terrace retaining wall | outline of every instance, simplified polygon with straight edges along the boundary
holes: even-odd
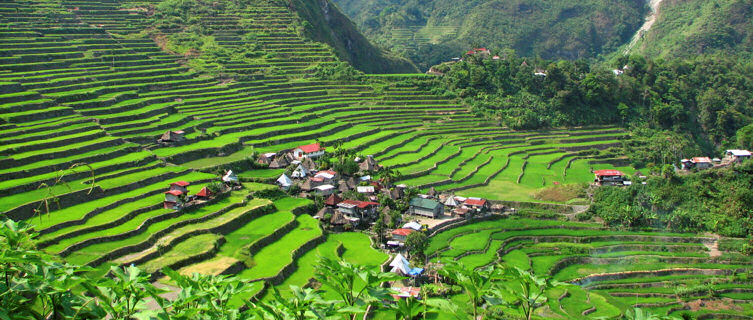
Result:
[[[73,244],[62,251],[58,254],[64,257],[85,247],[104,242],[117,241],[123,240],[144,232],[152,225],[156,223],[181,216],[187,212],[194,211],[217,202],[227,196],[213,199],[204,203],[169,212],[161,215],[148,218],[141,223],[137,228],[120,234],[92,238]],[[108,223],[103,227],[102,225],[89,228],[82,229],[72,233],[62,235],[54,240],[55,243],[65,239],[71,238],[77,235],[111,228],[131,219],[128,216],[115,220],[116,223]],[[208,215],[212,217],[220,215],[241,205],[236,203]],[[135,216],[143,208],[130,213]],[[174,226],[183,223],[179,222],[169,228],[165,229],[178,228]],[[164,232],[163,229],[158,232]]]
[[[212,257],[216,255],[219,251],[222,245],[226,243],[227,240],[223,237],[219,237],[214,244],[213,248],[211,250],[187,257],[164,267],[167,267],[173,270],[177,270],[184,267],[203,261]],[[163,274],[161,270],[155,270],[151,272],[151,276],[150,278],[152,282],[157,280],[165,275]]]
[[[199,218],[182,221],[171,226],[171,228],[164,229],[154,233],[146,240],[138,244],[120,248],[110,252],[87,264],[91,266],[96,266],[119,257],[146,250],[154,246],[161,237],[180,227],[192,224],[204,222],[222,214],[223,212],[217,212]],[[205,233],[218,233],[225,234],[244,225],[249,221],[257,217],[274,211],[274,207],[271,203],[269,204],[253,208],[243,214],[234,220],[229,221],[222,225],[210,229],[194,230],[174,239],[168,244],[161,247],[161,250],[168,250],[181,241],[193,236]],[[136,259],[130,261],[130,263],[139,264],[149,260],[161,254],[160,249]]]
[[[294,218],[275,230],[271,233],[265,236],[258,239],[249,245],[246,250],[249,255],[252,256],[260,250],[265,247],[281,239],[285,235],[293,230],[301,224]]]

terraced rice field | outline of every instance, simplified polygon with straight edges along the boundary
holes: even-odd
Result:
[[[509,200],[530,199],[530,192],[553,182],[590,181],[590,159],[577,151],[616,145],[626,135],[622,130],[609,127],[564,129],[541,132],[513,132],[477,118],[464,105],[399,81],[423,76],[369,76],[366,81],[339,82],[310,79],[311,67],[338,61],[331,47],[302,37],[288,26],[299,18],[273,1],[243,12],[215,12],[199,17],[219,45],[229,49],[252,42],[267,54],[255,65],[233,60],[223,61],[223,79],[192,70],[184,58],[166,52],[143,32],[149,22],[140,6],[158,1],[63,0],[12,0],[0,2],[0,193],[0,211],[6,216],[34,224],[39,234],[39,246],[74,263],[96,266],[136,264],[154,272],[167,266],[186,272],[235,274],[258,283],[259,297],[269,287],[308,282],[315,252],[375,266],[387,258],[375,252],[362,234],[324,235],[316,222],[299,210],[310,203],[289,198],[274,200],[248,197],[263,186],[252,184],[204,206],[180,212],[162,209],[163,193],[171,181],[190,181],[190,194],[218,178],[211,169],[243,160],[253,152],[275,152],[316,141],[343,142],[343,146],[373,156],[403,173],[403,182],[470,195]],[[156,144],[156,140],[167,130],[183,130],[187,140],[174,145]],[[268,179],[278,176],[279,170],[240,172],[241,177]],[[57,198],[46,210],[43,199]]]
[[[736,253],[711,251],[718,242],[729,241],[701,235],[647,232],[626,232],[602,229],[600,225],[570,222],[512,218],[479,222],[448,230],[433,237],[429,246],[430,258],[434,261],[457,260],[469,267],[480,268],[497,262],[531,271],[537,275],[551,277],[567,284],[548,291],[546,305],[538,309],[537,315],[546,318],[574,319],[603,317],[614,318],[634,307],[639,307],[660,315],[680,316],[685,313],[696,317],[723,318],[729,315],[753,315],[753,286],[750,281],[753,266],[751,258]]]

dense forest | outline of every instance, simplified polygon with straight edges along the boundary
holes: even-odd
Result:
[[[750,160],[742,165],[681,175],[676,174],[670,166],[661,169],[659,173],[648,179],[646,185],[638,184],[625,188],[598,188],[594,195],[594,202],[585,216],[596,215],[602,218],[609,227],[636,228],[657,227],[675,231],[688,232],[710,231],[725,236],[743,237],[750,236],[753,232],[753,165]],[[750,252],[753,247],[740,247],[739,249]]]
[[[494,0],[456,1],[441,0],[437,1],[415,0],[406,1],[386,0],[336,0],[337,4],[348,14],[366,36],[377,44],[391,49],[411,59],[424,69],[434,64],[445,61],[472,46],[480,46],[496,48],[511,48],[523,56],[539,56],[550,59],[561,58],[571,59],[592,58],[604,53],[610,53],[629,40],[642,23],[646,8],[643,0],[578,1],[574,0],[560,1],[526,0],[504,1]],[[412,36],[407,38],[400,34],[410,32]]]
[[[729,55],[734,55],[747,60],[753,57],[753,1],[747,0],[690,0],[686,1],[664,1],[660,8],[656,22],[649,31],[645,33],[633,52],[644,54],[651,57],[670,59],[680,57],[688,57],[699,54],[723,53]]]
[[[460,97],[470,104],[476,112],[514,129],[533,129],[551,127],[603,124],[618,124],[632,129],[634,140],[627,145],[634,166],[643,167],[650,163],[665,164],[677,159],[702,154],[714,154],[720,148],[737,146],[737,131],[751,123],[753,114],[753,64],[721,55],[700,55],[687,60],[653,60],[638,56],[623,57],[614,62],[613,69],[593,65],[583,61],[556,61],[520,58],[504,51],[498,61],[478,55],[468,56],[462,62],[437,66],[435,70],[443,74],[435,90]]]

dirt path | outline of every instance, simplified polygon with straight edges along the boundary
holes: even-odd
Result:
[[[645,22],[636,32],[624,52],[624,54],[629,54],[632,49],[643,36],[652,26],[655,23],[659,7],[663,0],[645,0],[648,2],[651,12],[646,18]]]
[[[720,237],[719,235],[712,234],[708,235],[713,238],[713,241],[708,242],[704,241],[703,243],[709,250],[709,256],[713,258],[718,257],[722,255],[722,253],[718,248],[718,241]]]

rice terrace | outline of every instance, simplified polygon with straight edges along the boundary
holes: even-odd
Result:
[[[730,137],[719,154],[686,154],[673,135],[647,141],[628,120],[531,126],[511,124],[528,116],[488,112],[490,103],[468,93],[480,66],[508,63],[518,75],[497,72],[494,77],[524,77],[527,88],[543,88],[557,77],[556,65],[477,48],[423,74],[408,61],[373,46],[365,53],[351,47],[368,42],[331,1],[283,0],[4,0],[0,4],[0,207],[4,219],[0,319],[194,318],[281,319],[338,318],[415,319],[753,319],[753,244],[747,195],[721,197],[725,190],[751,190],[751,154]],[[735,208],[742,215],[712,223],[691,211],[696,204],[647,194],[655,189],[700,198],[699,203]],[[392,34],[410,49],[458,31],[454,26],[408,35],[409,27],[400,27]],[[114,289],[127,281],[140,281],[138,303],[118,310],[123,293]],[[340,286],[346,277],[326,270],[352,269],[356,296],[349,302]],[[219,298],[210,290],[199,295],[197,281],[233,282]],[[664,163],[647,159],[655,140],[667,151]],[[606,70],[604,78],[611,82],[636,61],[621,62],[619,72]],[[721,184],[714,191],[688,193],[715,181]],[[297,312],[287,301],[307,301]],[[57,279],[61,289],[41,283]],[[467,84],[446,85],[465,76]],[[208,296],[207,307],[197,303]]]

